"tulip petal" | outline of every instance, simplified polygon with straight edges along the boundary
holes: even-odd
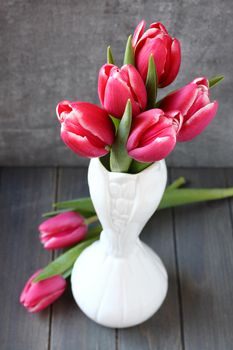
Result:
[[[49,295],[43,299],[34,306],[30,307],[29,305],[28,307],[28,311],[31,313],[35,313],[41,311],[47,307],[55,301],[63,294],[64,290],[62,289],[61,289]]]
[[[196,84],[199,85],[203,85],[207,87],[208,89],[209,85],[209,82],[207,78],[205,77],[200,77],[196,78],[191,82]]]
[[[84,137],[77,135],[74,134],[65,130],[61,130],[61,137],[65,144],[70,148],[76,153],[81,156],[86,157],[100,157],[108,153],[108,152],[104,147],[102,148],[98,148],[90,142],[86,136]]]
[[[85,131],[85,135],[89,140],[92,143],[97,146],[106,145],[112,145],[114,138],[114,127],[112,122],[109,117],[107,112],[98,106],[91,103],[85,102],[80,102],[76,103],[72,103],[71,105],[75,112],[76,116],[76,120],[80,125]]]
[[[137,43],[140,39],[144,32],[146,24],[145,20],[142,20],[137,26],[134,32],[132,40],[132,45],[134,49]]]
[[[72,111],[72,107],[70,105],[70,101],[66,100],[63,101],[59,103],[58,104],[56,108],[56,114],[58,118],[58,120],[62,123],[64,120],[64,116],[65,118],[66,114],[70,113]]]
[[[191,140],[202,132],[208,125],[213,119],[216,114],[218,108],[218,104],[217,101],[213,101],[215,102],[210,103],[204,107],[199,110],[186,121],[183,125],[180,131],[177,136],[177,140],[180,141],[187,141]]]
[[[133,115],[137,115],[140,111],[139,105],[136,102],[132,94],[130,87],[127,83],[127,82],[114,76],[111,76],[108,81],[105,92],[105,99],[104,106],[107,111],[112,115],[117,118],[121,118],[123,115],[126,104],[128,100],[129,98],[130,100],[132,105],[132,109]]]
[[[178,110],[184,115],[186,114],[194,102],[196,98],[198,93],[198,88],[197,90],[196,84],[192,83],[189,84],[175,91],[168,95],[163,99],[162,100],[160,104],[160,108],[165,111]]]
[[[181,53],[180,42],[176,39],[174,39],[172,43],[170,51],[170,55],[169,60],[167,66],[166,64],[167,70],[165,67],[165,73],[164,77],[160,83],[159,85],[161,88],[167,86],[173,82],[177,75],[179,71],[181,62]]]
[[[33,280],[42,270],[38,270],[37,272],[32,275],[26,284],[21,294],[20,298],[20,302],[27,308],[29,312],[34,312],[42,310],[58,298],[64,291],[66,287],[66,282],[64,278],[60,275],[56,275],[39,282],[34,283]]]
[[[138,102],[140,110],[144,110],[146,106],[147,102],[147,94],[145,85],[142,80],[140,75],[133,65],[122,66],[122,71],[124,71],[124,69],[128,69],[127,70],[129,82],[130,87],[131,85],[131,91],[133,95],[135,101]]]
[[[140,140],[145,131],[157,123],[161,115],[163,115],[163,111],[159,109],[151,109],[138,115],[133,119],[133,123],[131,128],[131,132],[127,142],[127,148],[128,152],[137,147]]]
[[[112,68],[115,67],[113,64],[106,64],[102,66],[99,72],[98,81],[98,93],[100,101],[103,107],[104,107],[104,102],[105,90],[107,82],[111,72]]]
[[[69,230],[75,229],[78,226],[84,223],[84,219],[79,213],[70,211],[68,212],[61,213],[55,216],[44,221],[39,227],[39,231],[48,234],[55,234],[53,233]]]
[[[52,236],[48,236],[44,237],[44,248],[49,250],[51,249],[55,249],[64,248],[72,245],[76,243],[77,243],[85,238],[87,230],[87,226],[85,225],[80,225],[80,226],[72,231],[66,232],[61,232],[57,234]]]
[[[40,269],[36,271],[29,279],[26,283],[21,293],[20,298],[20,302],[23,303],[24,303],[28,290],[29,291],[31,284],[33,280],[42,270],[43,269]]]
[[[197,111],[205,106],[210,103],[209,97],[207,93],[204,93],[200,92],[195,101],[184,117],[184,121],[188,120],[193,114],[197,112]]]
[[[167,50],[163,40],[160,38],[147,38],[144,43],[144,45],[138,48],[137,47],[136,61],[136,65],[144,81],[146,80],[148,68],[148,61],[151,54],[153,55],[154,61],[155,62],[158,79],[159,80],[164,70],[166,60]]]
[[[158,137],[155,138],[152,142],[145,146],[137,148],[131,151],[128,152],[130,156],[138,161],[143,162],[153,162],[158,161],[167,157],[170,152],[174,149],[176,142],[175,131],[174,131],[169,135],[162,135]]]
[[[165,26],[160,22],[155,22],[151,24],[150,23],[150,28],[154,28],[158,29],[166,34],[168,34],[168,32]]]

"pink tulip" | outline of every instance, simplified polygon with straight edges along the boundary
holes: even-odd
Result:
[[[54,276],[38,282],[33,282],[33,279],[43,270],[39,270],[32,275],[26,284],[21,294],[20,298],[20,302],[28,311],[32,313],[40,311],[44,309],[51,304],[62,295],[65,290],[66,286],[66,281],[62,276],[58,275]]]
[[[66,145],[79,155],[85,157],[101,157],[109,152],[109,146],[114,142],[114,127],[112,122],[106,111],[99,107],[93,104],[85,102],[76,102],[62,101],[57,106],[56,112],[61,125],[61,137]]]
[[[121,69],[111,64],[105,64],[100,70],[99,74],[98,85],[98,92],[100,101],[103,107],[107,110],[109,114],[115,117],[120,118],[122,117],[124,112],[127,101],[130,99],[132,106],[132,112],[133,116],[138,114],[145,109],[147,101],[147,94],[145,86],[143,81],[140,75],[134,66],[130,65],[124,65]]]
[[[160,109],[151,109],[136,116],[133,120],[131,131],[127,143],[127,149],[129,156],[140,162],[154,162],[165,158],[174,149],[176,142],[176,135],[182,124],[182,115],[176,111],[165,113]]]
[[[218,101],[210,102],[209,94],[208,81],[206,78],[197,78],[187,85],[175,91],[167,96],[161,101],[160,106],[164,111],[179,110],[183,115],[183,124],[177,136],[177,141],[188,141],[192,139],[202,132],[208,125],[212,120],[216,114],[218,107]]]
[[[45,249],[57,249],[66,247],[74,244],[84,239],[86,235],[87,231],[87,225],[86,225],[83,217],[79,213],[75,212],[64,212],[46,220],[39,226],[40,236],[41,243],[43,244]]]
[[[158,80],[159,87],[164,87],[168,85],[173,82],[177,75],[180,67],[181,59],[181,54],[180,43],[176,38],[172,38],[163,24],[159,22],[153,23],[151,24],[149,29],[145,31],[145,21],[141,21],[135,30],[132,41],[135,53],[135,58],[136,66],[142,77],[146,81],[148,66],[148,61],[151,54],[152,54],[155,62],[157,72]]]

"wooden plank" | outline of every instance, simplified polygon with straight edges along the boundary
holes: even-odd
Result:
[[[155,350],[182,350],[181,339],[178,292],[177,289],[177,277],[173,234],[173,223],[171,210],[164,210],[155,213],[144,229],[142,235],[142,240],[146,242],[150,247],[156,251],[163,261],[168,272],[169,280],[169,287],[167,296],[165,301],[158,312],[150,319],[139,326],[118,331],[118,346],[119,350],[142,350],[146,349]]]
[[[232,349],[233,339],[232,324],[233,326],[233,277],[233,252],[232,229],[228,200],[200,204],[194,206],[175,208],[175,228],[178,259],[180,286],[182,301],[182,306],[183,326],[185,350],[228,350]],[[217,170],[205,169],[177,169],[172,172],[173,179],[181,175],[191,180],[193,187],[221,187],[225,186],[225,180],[224,173],[221,169]]]
[[[98,325],[87,318],[76,305],[72,297],[70,289],[68,289],[65,295],[55,305],[54,303],[53,312],[51,334],[51,349],[58,350],[62,350],[66,349],[73,350],[91,350],[95,349],[104,350],[111,350],[115,349],[115,331]],[[87,172],[86,168],[82,169],[67,168],[65,169],[61,169],[60,175],[58,196],[59,200],[72,199],[88,195],[87,180]]]
[[[0,206],[1,226],[0,261],[1,269],[0,308],[1,311],[0,326],[0,333],[1,349],[15,349],[19,350],[32,349],[37,350],[47,349],[48,344],[49,324],[49,310],[45,310],[39,314],[30,314],[19,304],[19,296],[26,281],[35,270],[46,265],[49,260],[51,255],[43,249],[39,241],[37,227],[41,219],[41,213],[49,209],[49,203],[53,200],[55,171],[51,169],[31,169],[22,168],[20,169],[10,168],[8,169],[1,169],[0,176],[0,188],[1,208]]]

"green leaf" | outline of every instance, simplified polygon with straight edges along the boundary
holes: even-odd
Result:
[[[106,154],[106,155],[99,158],[100,160],[100,161],[105,168],[109,171],[110,171],[110,152]]]
[[[127,172],[129,169],[130,165],[133,159],[129,157],[126,149],[126,145],[128,138],[131,126],[132,120],[132,106],[130,101],[129,99],[126,105],[124,113],[119,125],[116,136],[115,141],[112,147],[110,155],[110,165],[111,171],[116,172]]]
[[[132,36],[131,34],[128,38],[125,50],[124,59],[124,64],[130,64],[135,65],[134,55],[134,51],[132,45]]]
[[[53,204],[53,207],[57,209],[60,209],[75,208],[76,210],[80,210],[84,212],[94,212],[94,208],[91,200],[90,197],[86,197],[82,198],[73,200],[58,202]]]
[[[61,213],[71,211],[75,211],[75,209],[73,208],[67,208],[69,209],[64,209],[58,210],[47,212],[42,214],[42,218],[49,218],[57,215]],[[91,214],[90,216],[92,216]]]
[[[110,117],[114,125],[115,129],[116,133],[117,131],[120,123],[120,119],[112,116],[110,114]]]
[[[216,76],[209,80],[209,88],[211,88],[216,85],[224,79],[224,76],[223,75],[219,75],[217,76]]]
[[[186,183],[186,181],[184,177],[178,177],[180,178],[176,179],[173,183],[168,186],[167,185],[166,191],[172,190],[176,189],[180,187]]]
[[[148,167],[152,164],[154,163],[145,163],[139,162],[133,159],[133,160],[130,167],[130,171],[128,171],[132,174],[136,174],[139,173]]]
[[[146,82],[147,98],[147,109],[151,109],[155,108],[156,99],[157,95],[157,77],[156,68],[154,60],[152,53],[149,58],[148,65],[148,69]]]
[[[71,274],[73,269],[73,265],[72,267],[63,273],[63,278],[65,278],[65,279],[69,277]]]
[[[33,281],[34,282],[38,282],[53,276],[56,275],[63,275],[67,270],[71,269],[76,260],[85,248],[86,248],[94,242],[99,239],[99,235],[98,235],[94,237],[93,238],[83,242],[70,249],[66,252],[53,261],[45,267],[42,271]]]
[[[107,63],[110,64],[115,64],[114,61],[114,60],[111,48],[109,45],[107,48]]]
[[[97,225],[95,225],[91,227],[88,229],[88,233],[86,238],[89,239],[93,238],[100,234],[102,230],[102,226],[99,224]]]
[[[214,189],[182,189],[166,190],[163,197],[161,201],[158,209],[162,209],[166,208],[175,207],[181,205],[185,205],[200,202],[227,198],[233,196],[233,188],[216,188]]]

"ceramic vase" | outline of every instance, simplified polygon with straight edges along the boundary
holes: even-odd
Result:
[[[157,208],[165,190],[167,175],[165,160],[156,162],[138,174],[127,174],[107,171],[98,158],[90,160],[88,172],[88,181],[90,193],[96,212],[103,228],[100,239],[84,250],[76,262],[73,269],[71,279],[73,296],[81,310],[90,318],[99,324],[109,327],[120,328],[133,326],[142,323],[153,315],[160,307],[167,293],[168,281],[166,269],[157,254],[148,246],[140,240],[139,236],[144,226]]]

